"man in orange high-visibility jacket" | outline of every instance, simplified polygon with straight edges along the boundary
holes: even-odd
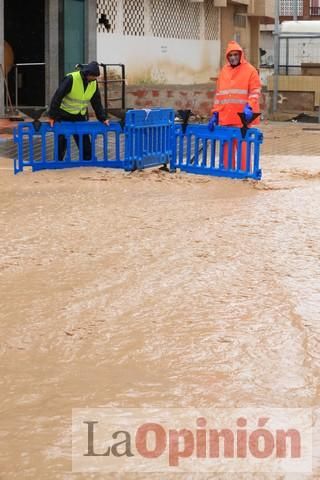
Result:
[[[227,47],[226,54],[227,62],[222,69],[218,78],[213,107],[211,111],[212,116],[208,125],[209,130],[213,130],[216,125],[241,127],[242,123],[240,118],[238,112],[244,113],[246,121],[251,125],[259,123],[259,119],[257,118],[251,122],[253,112],[257,113],[260,111],[259,104],[259,100],[261,93],[261,82],[256,68],[249,63],[245,58],[244,53],[240,45],[234,41],[230,41]],[[242,154],[241,169],[246,170],[246,145],[244,141],[242,144]],[[224,167],[228,169],[228,146],[225,144],[224,157]],[[233,153],[232,168],[235,168],[235,157],[237,146],[236,140],[233,144]]]

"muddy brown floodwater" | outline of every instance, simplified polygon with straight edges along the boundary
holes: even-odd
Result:
[[[94,168],[60,171],[26,172],[13,177],[10,159],[0,160],[0,210],[1,214],[0,265],[1,330],[0,365],[1,426],[0,433],[0,479],[69,480],[74,478],[169,479],[171,475],[103,474],[95,476],[71,473],[71,408],[112,406],[125,407],[313,407],[315,433],[319,427],[320,300],[320,132],[303,131],[299,126],[264,126],[266,140],[262,152],[263,181],[259,182],[209,178],[151,170],[131,174]],[[320,479],[319,440],[315,434],[313,475],[284,476],[220,474],[209,478],[238,479]],[[205,474],[172,475],[176,479],[207,479]]]

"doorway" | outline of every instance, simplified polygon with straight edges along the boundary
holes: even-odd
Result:
[[[8,74],[8,82],[11,99],[14,105],[23,106],[45,106],[45,0],[34,0],[27,2],[24,0],[4,0],[4,39],[10,46],[13,52],[14,58],[14,63],[19,65],[17,68],[13,67]]]

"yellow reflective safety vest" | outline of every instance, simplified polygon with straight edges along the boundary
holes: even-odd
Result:
[[[60,105],[61,109],[71,114],[77,115],[78,114],[85,115],[90,101],[96,91],[97,87],[97,82],[93,81],[88,83],[86,90],[84,90],[83,79],[82,79],[80,71],[76,71],[69,74],[73,77],[73,83],[71,91],[64,97]]]

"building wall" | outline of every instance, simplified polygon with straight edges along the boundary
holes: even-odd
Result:
[[[320,4],[319,0],[297,0],[297,8],[295,12],[296,7],[295,0],[280,0],[280,21],[287,20],[292,20],[296,13],[299,20],[315,20],[320,18]]]
[[[242,5],[228,4],[226,8],[221,8],[221,65],[225,64],[225,54],[227,45],[230,40],[236,40],[242,47],[249,62],[259,67],[259,17],[248,17],[247,5]]]
[[[265,24],[260,26],[261,30],[260,31],[260,45],[262,49],[266,52],[262,58],[261,59],[261,64],[269,66],[273,66],[274,62],[274,50],[273,33],[272,34],[273,28],[274,27],[270,28],[270,25]]]
[[[213,103],[215,83],[211,82],[210,84],[188,85],[155,85],[151,87],[140,85],[130,85],[127,89],[127,96],[126,100],[128,108],[143,108],[162,107],[173,108],[174,110],[183,109],[191,109],[194,114],[205,117],[209,116]]]
[[[63,53],[60,48],[61,40],[63,33],[62,25],[58,23],[61,22],[61,6],[57,0],[45,0],[45,51],[46,73],[46,103],[49,104],[51,98],[59,83],[59,69],[63,63]],[[84,45],[85,63],[96,59],[97,51],[97,38],[96,34],[97,28],[96,5],[96,0],[86,0],[85,5]]]
[[[97,55],[99,61],[107,63],[123,63],[126,67],[127,80],[129,84],[199,84],[208,82],[210,78],[216,76],[220,67],[219,9],[214,6],[212,0],[206,0],[202,2],[191,2],[184,0],[164,0],[160,2],[153,0],[97,0],[97,12],[98,22],[103,20],[103,14],[108,22],[108,27],[102,24],[98,24],[97,42]]]
[[[96,4],[97,4],[96,0],[87,0],[86,5],[86,13],[85,36],[85,58],[86,62],[90,62],[97,57],[97,25]]]
[[[216,76],[219,68],[220,50],[220,41],[204,41],[169,39],[164,38],[128,37],[113,35],[106,37],[98,33],[98,61],[106,63],[123,63],[126,67],[126,75],[128,84],[138,83],[145,84],[195,84],[208,82],[211,76]]]
[[[283,110],[299,110],[302,112],[308,110],[314,110],[319,108],[320,102],[320,80],[318,76],[299,75],[297,76],[286,76],[280,75],[278,79],[278,87],[280,100],[277,105],[281,105]],[[268,90],[273,92],[274,80],[271,75],[268,79]],[[306,98],[312,99],[312,102],[305,103]],[[291,92],[290,95],[287,93]],[[304,94],[308,93],[308,95]]]
[[[225,47],[229,40],[235,38],[243,47],[250,62],[256,63],[258,44],[256,32],[256,19],[247,18],[248,2],[224,2],[220,9],[214,0],[206,0],[200,2],[185,0],[85,0],[87,9],[85,30],[86,44],[86,61],[96,60],[107,63],[122,63],[126,64],[128,87],[132,86],[133,93],[129,95],[130,105],[138,105],[148,102],[153,105],[159,101],[164,106],[172,101],[172,95],[176,95],[174,102],[175,107],[187,108],[193,103],[199,105],[199,111],[206,111],[211,102],[215,79],[225,59]],[[59,81],[58,68],[62,53],[59,47],[59,37],[61,30],[59,26],[61,3],[57,0],[45,0],[46,10],[46,98],[48,103]],[[147,99],[138,92],[146,85],[150,86]],[[3,105],[3,90],[0,77],[0,110]],[[2,12],[4,0],[0,0],[0,28],[3,20]],[[0,29],[0,60],[2,55],[3,41]],[[177,88],[170,89],[170,84],[174,84]],[[251,43],[256,46],[250,48]]]
[[[45,18],[46,16],[45,39],[45,52],[46,74],[46,103],[48,104],[59,82],[59,30],[57,27],[59,24],[59,12],[58,3],[46,0],[46,11]]]
[[[234,23],[234,8],[231,4],[227,7],[221,9],[221,67],[225,63],[226,59],[225,54],[227,45],[230,40],[234,39],[242,43],[243,48],[244,47],[243,43],[244,39],[244,29],[239,28],[235,28]]]
[[[260,24],[259,17],[249,17],[250,35],[250,55],[249,59],[252,64],[258,68],[260,64],[260,55],[259,51],[260,39]]]
[[[49,104],[51,97],[58,85],[59,81],[59,68],[63,55],[63,51],[61,47],[61,38],[63,31],[61,20],[62,2],[59,0],[43,0],[45,8],[45,18],[44,22],[45,40],[44,39],[45,49],[45,103]],[[96,58],[97,52],[96,44],[97,42],[97,27],[96,0],[86,0],[85,5],[86,10],[85,15],[86,22],[84,27],[85,49],[85,61],[87,62]],[[0,0],[0,64],[4,64],[4,13],[4,0]],[[4,85],[3,78],[0,71],[0,115],[5,113],[4,96]],[[27,35],[25,39],[25,44],[28,44],[29,39]],[[35,84],[34,89],[39,88]]]

